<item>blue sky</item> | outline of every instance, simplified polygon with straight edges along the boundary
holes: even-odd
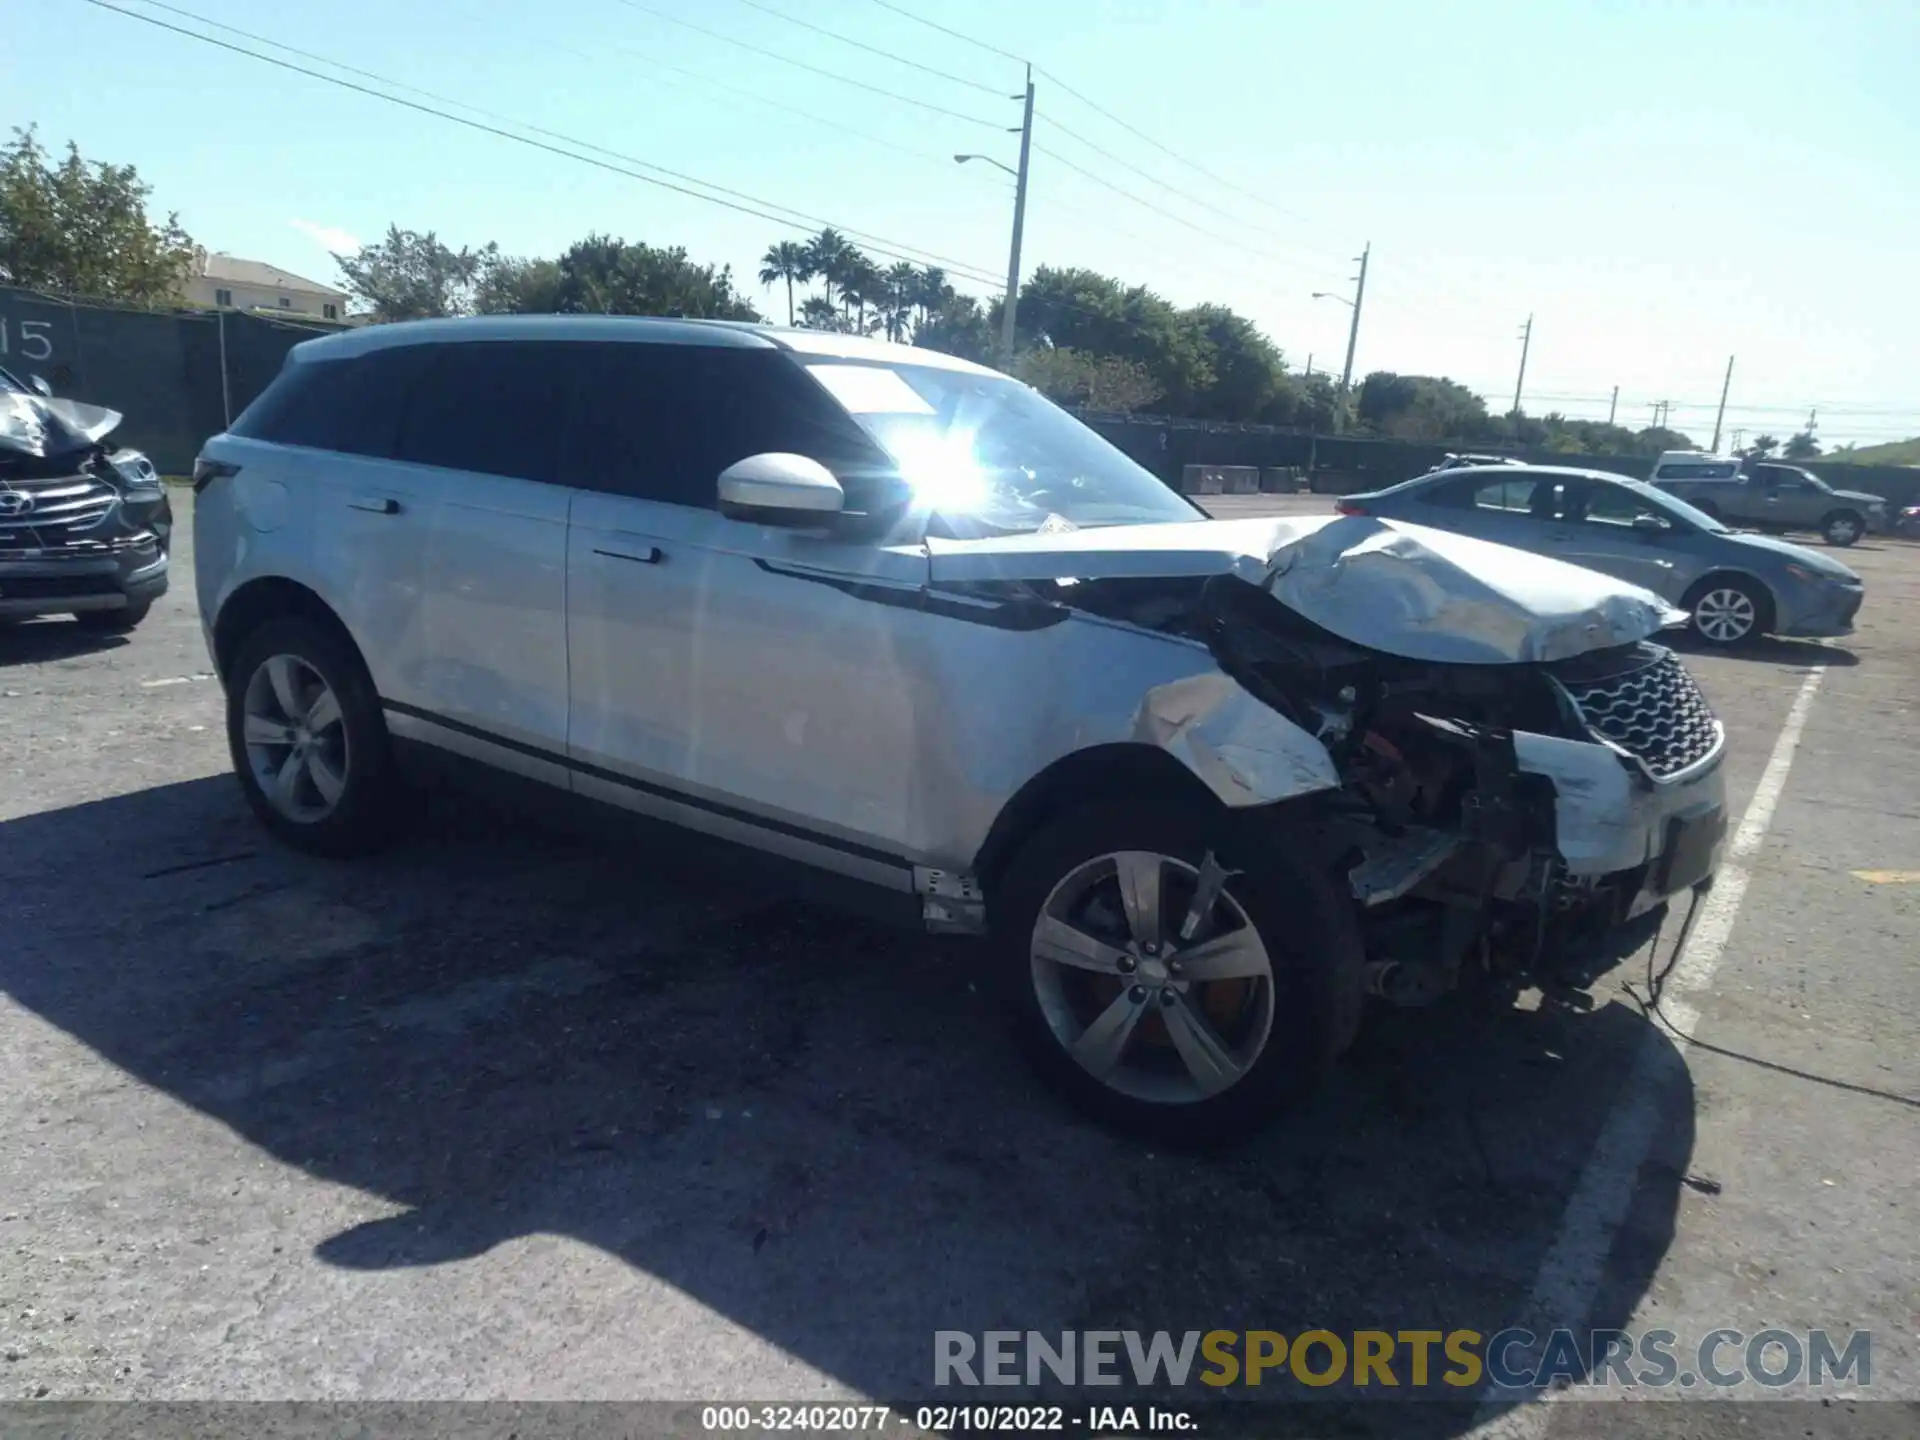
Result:
[[[1907,0],[1310,4],[1300,0],[898,0],[902,7],[1035,62],[1038,100],[1025,263],[1080,264],[1150,285],[1178,302],[1224,302],[1261,322],[1296,367],[1339,368],[1349,312],[1312,290],[1350,291],[1351,257],[1374,247],[1355,368],[1447,374],[1509,404],[1524,319],[1535,315],[1527,409],[1602,417],[1617,383],[1623,422],[1648,424],[1652,401],[1671,399],[1675,424],[1706,441],[1727,355],[1738,354],[1728,427],[1786,435],[1817,405],[1827,444],[1920,434],[1920,83],[1920,7]],[[997,169],[950,160],[960,150],[1015,160],[1020,65],[861,0],[176,0],[187,11],[994,275],[1004,273],[1012,186]],[[312,80],[71,0],[8,0],[7,43],[0,51],[0,118],[97,158],[134,163],[202,244],[333,280],[328,249],[398,224],[519,253],[551,253],[594,229],[731,264],[753,293],[759,253],[808,227],[740,214]],[[974,83],[966,86],[809,32],[793,16]],[[934,113],[817,73],[824,70],[958,113]],[[1166,148],[1158,149],[1066,93],[1060,80]],[[793,62],[754,53],[661,17],[673,16]],[[139,0],[114,1],[195,28]]]

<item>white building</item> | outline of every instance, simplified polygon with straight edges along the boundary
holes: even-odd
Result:
[[[346,315],[347,293],[260,262],[201,250],[196,251],[195,271],[185,286],[185,303],[202,308],[227,308],[340,322]]]

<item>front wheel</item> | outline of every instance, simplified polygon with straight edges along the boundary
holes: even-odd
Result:
[[[1864,518],[1852,511],[1840,511],[1829,515],[1822,521],[1822,534],[1828,543],[1837,547],[1848,547],[1856,543],[1866,531]]]
[[[1245,1139],[1351,1042],[1363,1009],[1362,954],[1352,904],[1318,866],[1310,836],[1272,836],[1244,849],[1224,838],[1222,818],[1195,804],[1144,799],[1137,803],[1090,806],[1067,813],[1036,835],[1010,863],[993,905],[999,971],[1016,1038],[1041,1075],[1092,1116],[1145,1139],[1215,1145]]]
[[[1749,582],[1731,578],[1710,582],[1690,598],[1691,629],[1698,638],[1714,647],[1727,648],[1744,643],[1763,632],[1769,600]]]

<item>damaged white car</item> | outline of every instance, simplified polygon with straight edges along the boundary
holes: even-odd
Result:
[[[951,357],[839,336],[702,322],[518,317],[373,327],[299,346],[277,383],[202,455],[196,474],[196,583],[240,782],[262,821],[293,844],[336,855],[378,846],[412,784],[458,771],[743,845],[890,896],[931,929],[975,934],[1027,1052],[1067,1094],[1104,1117],[1148,1133],[1228,1138],[1246,1131],[1352,1041],[1367,996],[1424,1004],[1476,975],[1578,984],[1621,927],[1711,879],[1724,837],[1723,731],[1677,658],[1649,638],[1683,617],[1653,595],[1584,569],[1462,537],[1360,516],[1216,522],[1027,387]]]

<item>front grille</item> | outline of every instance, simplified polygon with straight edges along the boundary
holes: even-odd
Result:
[[[1678,774],[1709,756],[1721,743],[1722,729],[1694,680],[1673,652],[1658,646],[1639,646],[1635,658],[1643,662],[1601,678],[1581,681],[1562,679],[1561,684],[1592,730],[1636,757],[1657,780]]]
[[[106,518],[119,498],[116,488],[88,473],[78,473],[64,477],[0,481],[0,550],[27,549],[53,551],[85,543],[85,536]]]

